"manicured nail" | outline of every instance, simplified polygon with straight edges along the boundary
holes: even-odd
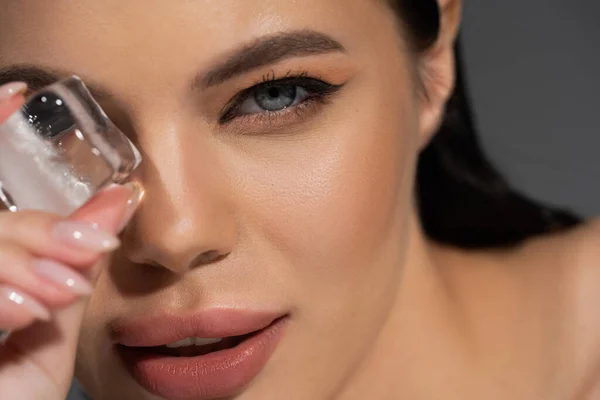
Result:
[[[77,295],[90,295],[93,289],[92,285],[80,274],[68,267],[64,265],[51,260],[42,259],[35,262],[34,268],[41,277],[57,284],[61,287],[66,288],[73,293]]]
[[[5,100],[10,98],[18,94],[24,93],[27,89],[27,84],[23,82],[13,82],[0,86],[0,100]]]
[[[118,232],[121,232],[127,225],[131,220],[134,214],[142,200],[144,196],[144,192],[143,188],[140,183],[136,182],[131,182],[124,185],[130,189],[132,193],[127,203],[127,207],[125,212],[120,226],[119,227]]]
[[[22,307],[30,312],[36,318],[47,322],[50,318],[50,313],[47,308],[43,306],[38,302],[29,296],[11,288],[4,286],[0,287],[0,296],[3,297],[13,303]]]
[[[101,230],[96,226],[85,223],[72,221],[65,221],[57,223],[54,233],[58,239],[69,245],[96,252],[109,252],[114,250],[120,246],[120,242],[118,238],[108,233]]]

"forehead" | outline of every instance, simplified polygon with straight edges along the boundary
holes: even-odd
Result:
[[[350,50],[365,44],[367,34],[372,35],[388,20],[393,19],[390,12],[376,0],[143,0],[54,0],[50,1],[28,0],[0,0],[0,58],[17,57],[33,48],[41,59],[53,59],[58,52],[63,57],[69,57],[68,50],[76,50],[80,58],[92,52],[123,57],[131,57],[145,52],[146,57],[177,60],[189,54],[210,56],[237,45],[242,41],[287,30],[310,29],[321,31],[345,42],[344,46]]]

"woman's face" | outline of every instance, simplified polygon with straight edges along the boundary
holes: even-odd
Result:
[[[419,112],[411,62],[392,12],[376,0],[221,0],[217,1],[99,0],[1,0],[0,7],[0,65],[6,79],[33,79],[38,86],[53,78],[45,73],[78,74],[93,90],[109,115],[141,149],[145,160],[135,176],[146,186],[145,200],[123,237],[123,245],[101,275],[83,323],[76,373],[94,399],[209,398],[234,396],[240,399],[325,399],[333,395],[355,372],[373,344],[395,302],[409,230],[413,172],[419,144]],[[239,335],[266,328],[234,348],[199,357],[190,357],[211,348],[149,349],[190,336],[209,338]],[[243,338],[226,339],[216,346],[231,347]]]

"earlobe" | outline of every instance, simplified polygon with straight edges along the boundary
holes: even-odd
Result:
[[[424,148],[438,129],[444,115],[446,104],[453,91],[455,83],[455,59],[454,48],[459,29],[461,17],[461,0],[437,0],[440,8],[441,28],[438,39],[434,45],[421,56],[421,77],[424,94],[421,99],[421,147]]]

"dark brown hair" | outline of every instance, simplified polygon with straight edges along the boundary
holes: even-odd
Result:
[[[421,221],[426,234],[435,241],[465,248],[501,247],[515,245],[532,236],[568,229],[579,223],[580,219],[571,213],[544,205],[527,198],[513,189],[485,157],[477,138],[467,96],[466,84],[461,63],[460,40],[456,47],[457,77],[456,87],[449,101],[444,119],[439,130],[419,159],[416,193]],[[437,0],[388,0],[392,8],[398,15],[411,46],[416,53],[426,52],[436,41],[440,30],[440,16]]]

